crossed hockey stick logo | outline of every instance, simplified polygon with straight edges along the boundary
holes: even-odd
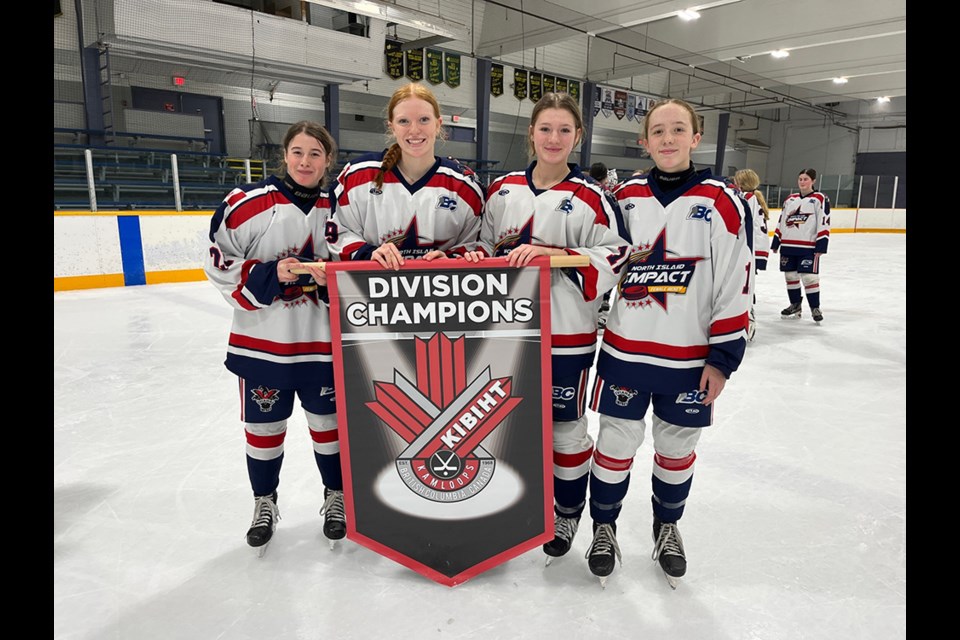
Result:
[[[408,488],[422,497],[437,502],[458,502],[476,495],[487,485],[495,470],[496,460],[481,444],[509,415],[523,399],[511,395],[512,377],[493,378],[489,366],[468,384],[466,379],[465,338],[461,336],[453,341],[443,333],[437,333],[427,339],[416,338],[416,384],[394,369],[394,382],[374,381],[375,400],[365,405],[409,445],[397,457],[396,464],[399,475]]]

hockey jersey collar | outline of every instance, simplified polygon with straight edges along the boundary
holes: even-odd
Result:
[[[431,168],[418,180],[412,184],[408,183],[400,171],[398,166],[395,165],[391,170],[401,184],[412,194],[416,192],[422,187],[427,184],[437,171],[441,164],[441,158],[435,156],[435,161]]]
[[[694,171],[687,180],[668,192],[662,191],[656,178],[656,175],[659,170],[654,167],[647,176],[647,181],[653,195],[663,207],[666,207],[689,190],[693,186],[713,177],[710,169],[705,169],[698,171]]]
[[[535,196],[550,190],[548,189],[539,189],[535,187],[532,176],[533,170],[537,163],[535,159],[527,168],[525,172],[526,180],[529,188],[534,192]],[[558,183],[558,185],[568,181],[572,178],[582,178],[584,177],[579,167],[576,163],[567,163],[569,170],[568,174]]]

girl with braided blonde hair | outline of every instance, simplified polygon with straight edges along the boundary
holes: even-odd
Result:
[[[436,141],[443,138],[441,109],[435,95],[424,85],[409,83],[397,89],[388,104],[386,126],[392,145],[383,151],[361,155],[343,168],[338,178],[338,208],[327,225],[326,237],[334,260],[374,260],[385,268],[397,270],[408,259],[432,259],[459,256],[477,239],[484,198],[483,191],[470,176],[470,171],[456,161],[436,155]]]
[[[770,240],[767,223],[769,219],[769,209],[762,192],[758,190],[760,179],[757,173],[751,169],[743,169],[736,172],[734,176],[734,181],[749,206],[750,213],[753,217],[753,248],[755,259],[755,273],[766,269],[770,246]],[[752,342],[755,336],[756,327],[754,305],[756,300],[755,295],[749,313],[749,319],[747,339]]]

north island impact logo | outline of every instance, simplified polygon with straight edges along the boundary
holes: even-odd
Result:
[[[367,407],[408,444],[396,458],[396,467],[401,479],[410,490],[428,500],[444,503],[461,501],[475,496],[487,486],[495,471],[496,460],[481,444],[511,413],[523,399],[512,395],[512,377],[492,377],[490,366],[469,382],[466,377],[465,336],[451,339],[445,334],[437,333],[427,339],[416,338],[416,381],[412,382],[394,368],[394,382],[374,381],[375,401],[366,403]]]
[[[666,230],[664,228],[652,244],[641,244],[631,255],[624,269],[618,284],[618,292],[628,308],[639,308],[650,307],[654,302],[667,311],[667,293],[685,295],[692,280],[697,263],[703,258],[695,257],[670,257],[672,253],[667,248]]]

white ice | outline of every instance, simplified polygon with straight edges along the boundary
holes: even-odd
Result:
[[[776,262],[757,279],[757,337],[718,401],[713,424],[700,441],[692,491],[680,526],[689,559],[688,574],[673,592],[651,558],[649,479],[652,451],[649,434],[638,455],[617,534],[624,557],[603,591],[583,560],[590,536],[587,518],[569,554],[547,566],[537,548],[451,589],[346,539],[331,550],[320,532],[322,491],[302,413],[291,418],[280,488],[282,521],[262,560],[243,541],[254,508],[246,472],[235,377],[222,367],[231,310],[207,282],[54,293],[54,639],[59,640],[211,640],[437,638],[489,640],[637,638],[671,640],[903,639],[906,635],[906,235],[834,234],[821,269],[823,321],[780,319],[788,298]]]

